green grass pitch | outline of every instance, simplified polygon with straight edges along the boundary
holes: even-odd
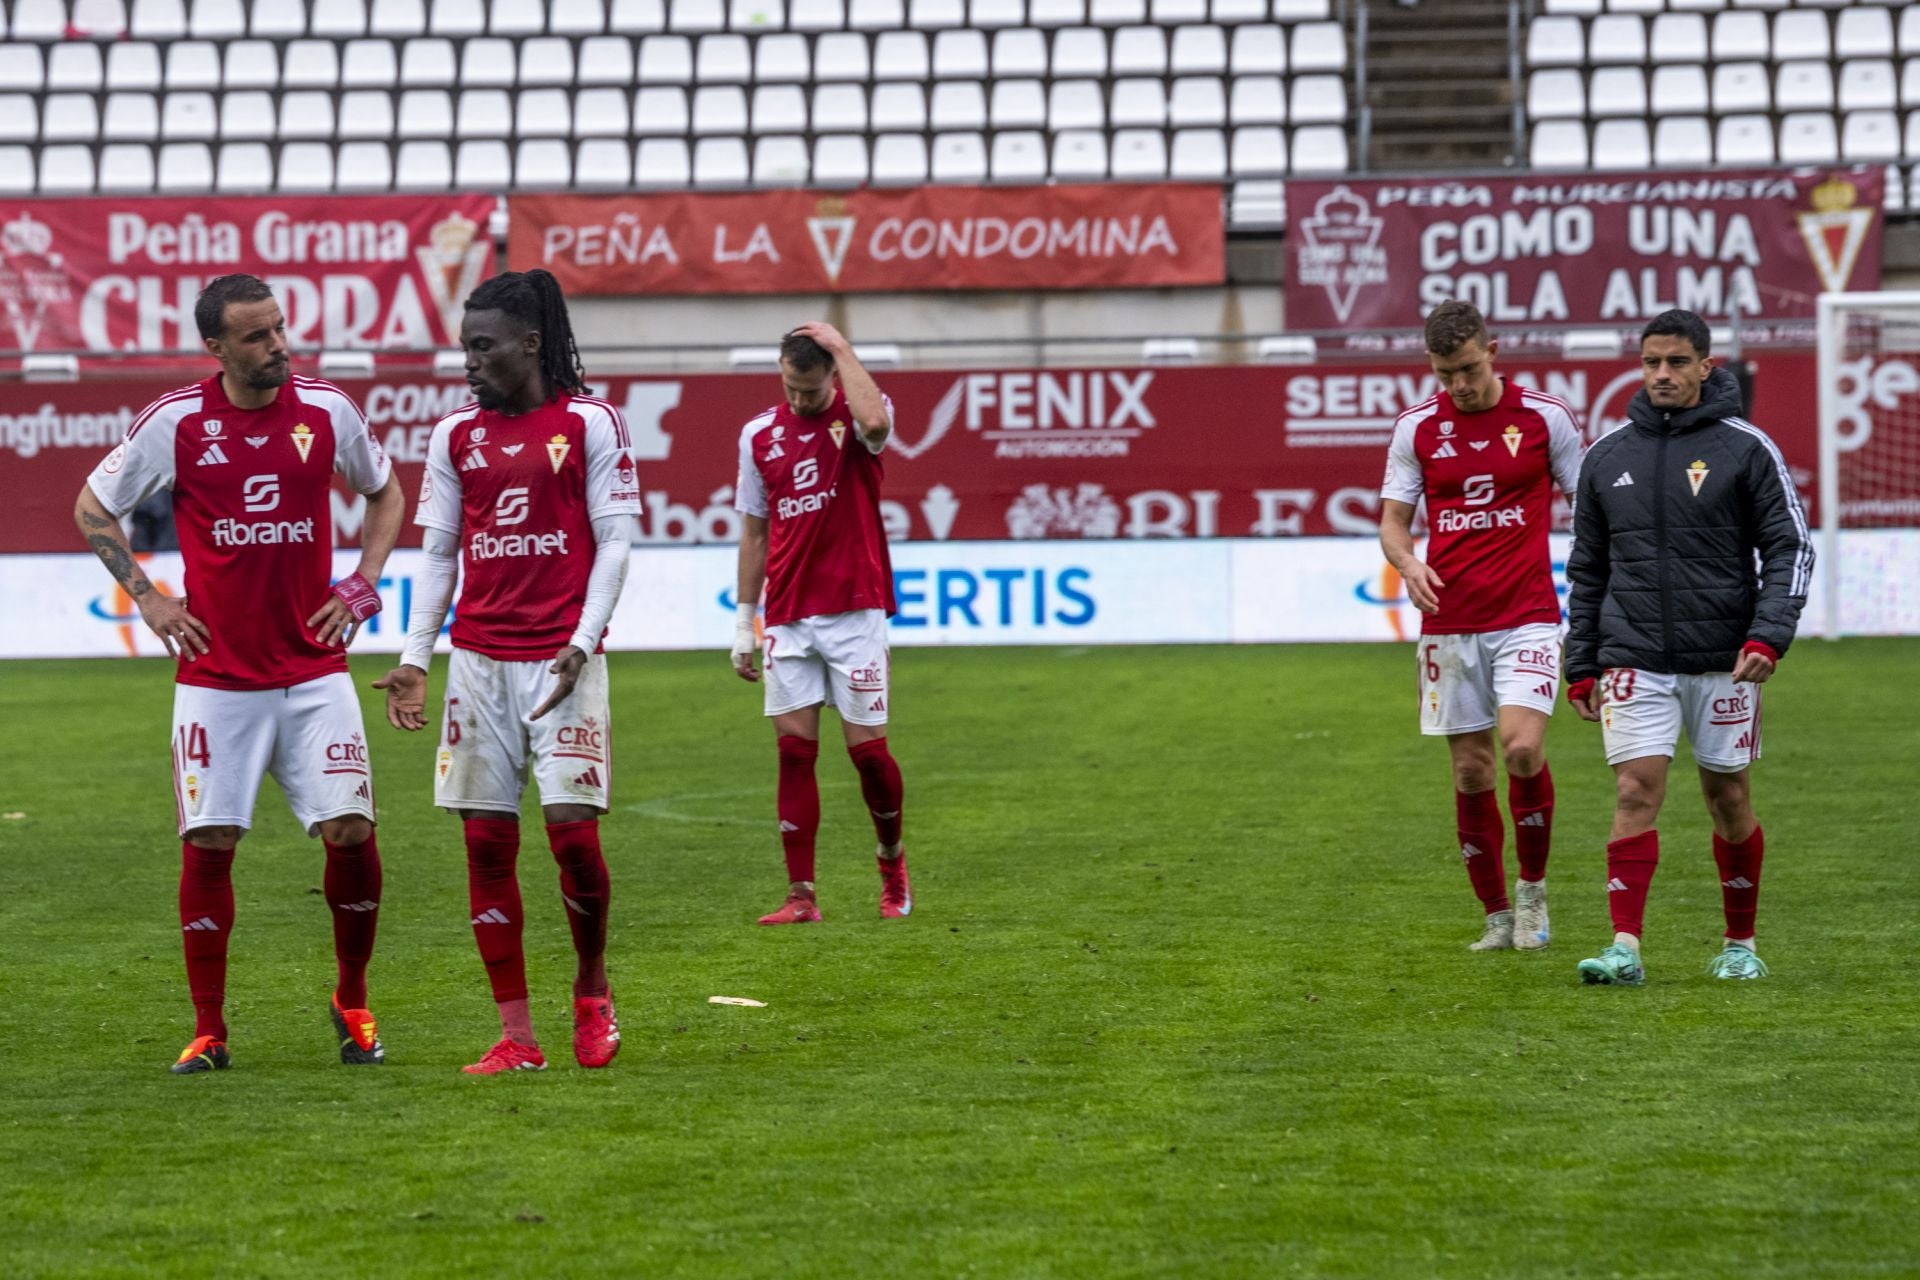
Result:
[[[1770,687],[1756,804],[1770,836],[1759,933],[1771,980],[1728,985],[1705,975],[1722,923],[1705,818],[1682,757],[1649,912],[1645,989],[1581,988],[1573,964],[1608,940],[1601,859],[1611,790],[1596,731],[1563,709],[1548,740],[1559,792],[1548,952],[1469,955],[1478,917],[1454,848],[1444,747],[1414,733],[1412,653],[1398,646],[899,652],[893,744],[904,771],[917,912],[883,925],[855,773],[835,744],[822,754],[821,927],[758,930],[751,921],[781,898],[771,734],[721,654],[615,657],[616,806],[604,830],[615,889],[611,959],[625,1046],[612,1070],[580,1071],[568,1051],[569,944],[552,864],[535,822],[521,858],[536,1018],[554,1068],[490,1081],[458,1075],[498,1033],[468,926],[458,823],[430,807],[431,738],[389,731],[367,686],[387,660],[357,658],[380,797],[386,885],[372,991],[390,1061],[379,1070],[340,1067],[324,1012],[333,975],[319,848],[300,836],[270,783],[236,865],[238,916],[229,984],[233,1071],[181,1079],[164,1069],[191,1033],[174,906],[178,858],[168,780],[168,674],[158,662],[16,663],[0,668],[0,1045],[0,1274],[43,1275],[1342,1277],[1855,1277],[1920,1275],[1919,875],[1909,805],[1920,779],[1919,641],[1807,641]],[[758,997],[766,1009],[709,1006],[712,994]]]

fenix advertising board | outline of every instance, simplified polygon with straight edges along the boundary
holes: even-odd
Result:
[[[1434,382],[1421,365],[1359,363],[1300,367],[1016,369],[945,372],[882,372],[878,381],[894,400],[897,424],[885,454],[884,515],[894,541],[1275,538],[1373,534],[1386,447],[1397,412],[1434,393]],[[732,507],[740,427],[781,395],[777,376],[758,374],[603,379],[595,386],[626,415],[643,496],[639,541],[651,545],[731,544],[740,526]],[[9,500],[0,509],[0,552],[59,552],[77,548],[71,503],[92,467],[117,443],[140,410],[180,382],[93,380],[73,384],[0,384],[0,472]],[[1849,523],[1913,524],[1920,509],[1920,474],[1902,466],[1892,426],[1920,407],[1920,370],[1903,357],[1862,359],[1842,382],[1845,459],[1880,478],[1872,502],[1849,514]],[[410,498],[417,494],[432,423],[469,399],[464,383],[421,378],[341,384],[360,403]],[[1815,361],[1807,354],[1771,354],[1757,359],[1756,419],[1776,440],[1810,503],[1817,461]],[[1641,375],[1625,361],[1511,363],[1509,376],[1569,401],[1591,440],[1621,425]],[[342,489],[336,496],[333,522],[337,545],[357,545],[365,503]],[[404,545],[417,545],[418,532],[409,524]]]

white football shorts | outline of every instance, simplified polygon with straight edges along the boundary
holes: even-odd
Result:
[[[435,766],[435,805],[449,810],[472,809],[518,813],[531,769],[543,805],[586,805],[605,812],[610,788],[610,725],[609,688],[605,655],[590,654],[571,695],[536,722],[527,718],[549,696],[555,684],[551,659],[506,662],[456,647],[449,665],[441,739]]]
[[[173,772],[180,832],[219,825],[249,829],[261,779],[271,772],[308,836],[316,835],[321,821],[352,814],[375,819],[374,795],[360,706],[350,676],[337,672],[281,690],[236,691],[176,684],[173,715]]]
[[[1553,623],[1535,623],[1513,628],[1474,634],[1423,636],[1417,646],[1418,684],[1422,735],[1447,736],[1483,731],[1496,726],[1500,706],[1522,706],[1551,716],[1557,698],[1560,654],[1560,626]]]
[[[1739,773],[1761,758],[1760,708],[1761,686],[1733,683],[1730,672],[1680,675],[1628,668],[1608,669],[1601,679],[1603,736],[1608,764],[1655,755],[1673,757],[1683,727],[1698,765],[1716,773]]]
[[[802,618],[790,623],[766,628],[763,643],[763,681],[765,688],[765,714],[770,717],[831,701],[845,722],[869,726],[884,725],[888,720],[890,660],[885,611],[871,609]]]

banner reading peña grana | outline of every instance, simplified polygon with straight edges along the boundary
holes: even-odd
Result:
[[[121,200],[0,200],[0,351],[160,352],[201,349],[192,313],[197,294],[209,279],[236,271],[260,275],[273,287],[285,314],[289,340],[295,348],[437,348],[456,344],[463,299],[493,268],[493,246],[487,225],[497,200],[490,195],[450,194],[429,196],[299,197]]]
[[[1871,167],[1748,172],[1558,175],[1492,179],[1413,179],[1288,182],[1285,303],[1289,328],[1305,330],[1416,329],[1431,308],[1452,297],[1474,302],[1493,323],[1633,328],[1666,308],[1684,307],[1711,319],[1812,316],[1819,292],[1879,287],[1884,169]]]

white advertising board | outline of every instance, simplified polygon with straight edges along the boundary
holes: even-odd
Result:
[[[1305,538],[1144,542],[902,542],[893,548],[898,610],[891,627],[896,646],[1393,641],[1417,636],[1419,621],[1371,538]],[[0,556],[0,658],[159,655],[162,649],[93,557],[83,554]],[[610,649],[724,649],[731,640],[735,554],[730,547],[637,548],[609,639]],[[1920,634],[1920,530],[1859,531],[1842,535],[1842,629],[1849,634]],[[402,644],[421,552],[396,551],[379,586],[386,606],[354,644],[358,652],[397,652]],[[178,554],[142,555],[148,573],[163,589],[178,593],[183,580]],[[1552,551],[1562,594],[1567,538],[1555,537]],[[352,571],[358,552],[336,552],[336,573]],[[1804,614],[1809,624],[1823,615],[1816,599]]]

